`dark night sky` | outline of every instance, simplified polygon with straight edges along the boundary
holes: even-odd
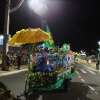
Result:
[[[49,7],[46,17],[46,19],[48,23],[50,29],[52,33],[54,39],[56,43],[61,45],[65,42],[69,42],[71,44],[71,48],[74,50],[79,50],[83,49],[88,50],[94,49],[94,51],[97,47],[97,41],[100,40],[100,34],[97,30],[96,24],[97,24],[96,4],[96,0],[50,0],[51,4],[50,2],[51,5],[48,5],[48,9]],[[33,12],[29,8],[26,2],[24,2],[24,3],[19,10],[11,14],[10,19],[11,17],[10,24],[10,34],[14,34],[17,31],[23,28],[32,27],[40,27],[41,25],[41,21],[38,15],[37,15]],[[4,33],[3,32],[4,14],[4,10],[5,6],[4,0],[3,0],[1,1],[0,2],[0,32]],[[19,1],[19,0],[12,0],[13,7]],[[54,5],[57,4],[58,6],[58,7]],[[18,1],[16,2],[14,1]]]

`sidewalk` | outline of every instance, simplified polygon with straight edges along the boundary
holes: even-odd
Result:
[[[80,64],[84,64],[85,65],[89,68],[94,69],[92,70],[98,71],[100,72],[100,68],[99,70],[96,69],[96,62],[94,62],[88,63],[86,60],[78,59],[78,63]]]
[[[9,71],[2,71],[0,67],[0,77],[9,75],[16,74],[22,72],[26,72],[27,71],[27,67],[29,66],[26,65],[22,65],[20,70],[16,69],[15,66],[10,66],[10,67]]]

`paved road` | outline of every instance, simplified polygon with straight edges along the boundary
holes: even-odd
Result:
[[[6,76],[2,77],[0,77],[0,81],[4,83],[8,88],[9,89],[13,91],[13,94],[14,92],[17,96],[18,95],[23,92],[25,84],[25,72],[21,72],[23,73],[17,73],[13,75]]]
[[[70,85],[69,88],[68,92],[58,93],[47,94],[41,95],[33,97],[34,98],[30,100],[35,100],[35,97],[36,97],[36,100],[100,100],[100,73],[98,73],[89,69],[85,66],[81,65],[77,65],[77,70],[79,73],[79,75],[77,76],[72,80]],[[17,95],[23,92],[24,91],[25,79],[25,73],[23,72],[18,74],[6,76],[4,77],[0,77],[0,81],[4,82],[9,88],[10,89]]]

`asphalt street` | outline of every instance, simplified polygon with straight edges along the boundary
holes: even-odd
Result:
[[[76,67],[76,71],[77,70],[79,74],[76,76],[75,77],[71,82],[69,86],[69,88],[67,92],[63,92],[55,93],[45,94],[31,97],[31,100],[100,100],[100,73],[97,72],[89,69],[85,66],[87,65],[79,65],[79,63]],[[12,75],[1,77],[0,76],[0,81],[7,85],[7,87],[13,91],[16,95],[21,95],[19,94],[23,93],[25,84],[25,72],[21,72],[23,73],[20,73]]]

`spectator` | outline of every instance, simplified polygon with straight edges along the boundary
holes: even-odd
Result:
[[[10,63],[10,59],[7,53],[5,58],[6,66],[7,70],[9,70]]]
[[[17,65],[17,69],[20,69],[21,63],[21,56],[18,54],[16,58]]]

